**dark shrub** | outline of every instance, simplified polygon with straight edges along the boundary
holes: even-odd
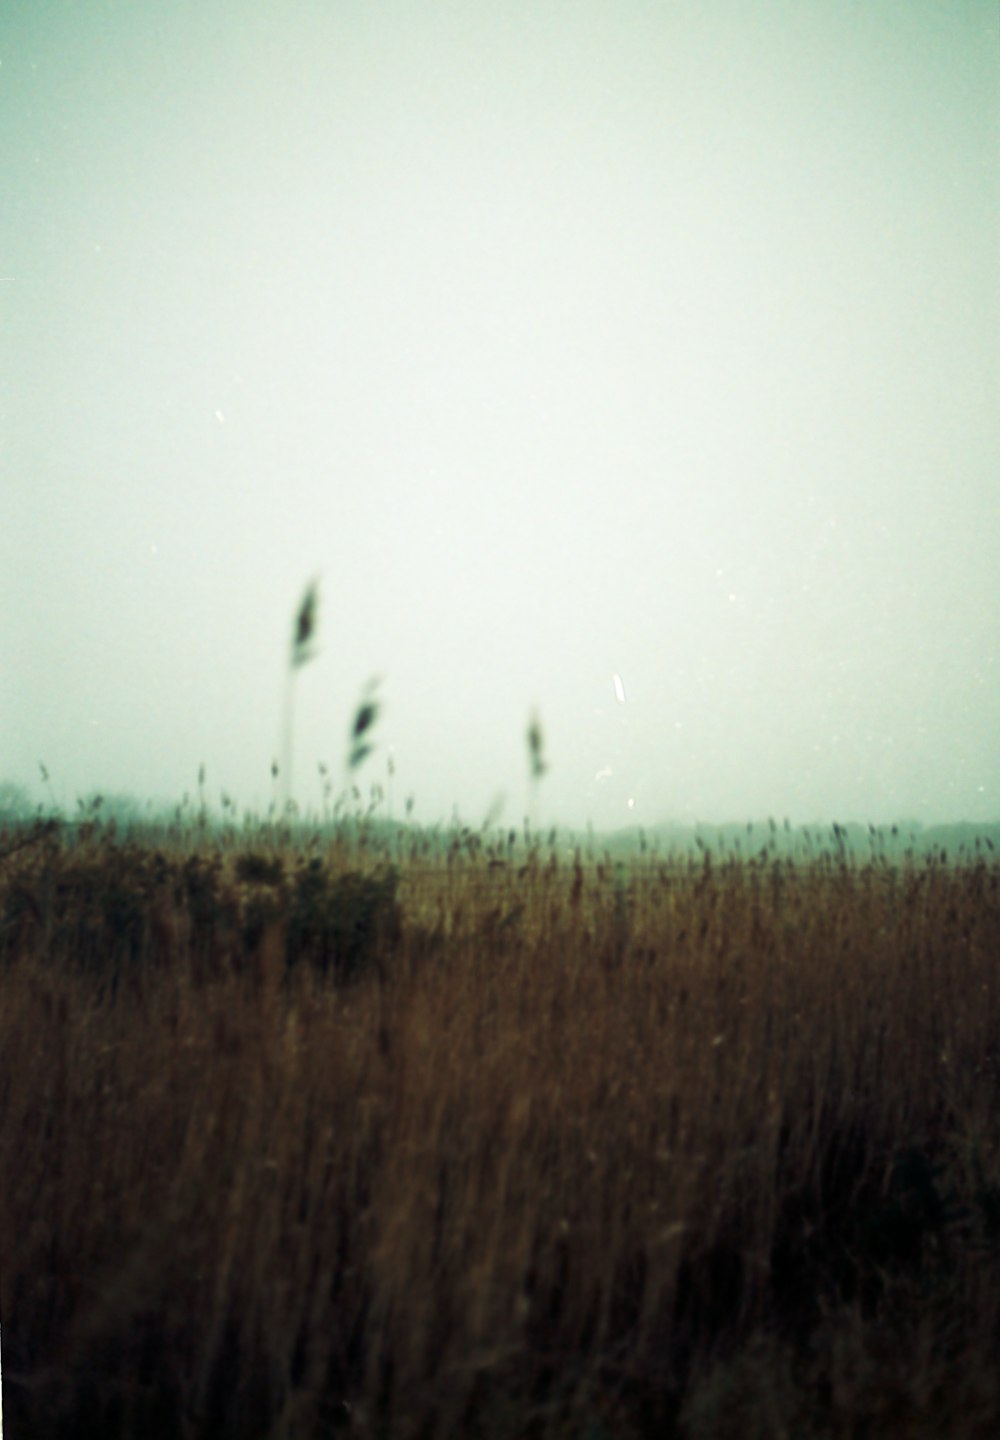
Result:
[[[297,872],[290,904],[287,949],[289,966],[304,958],[340,979],[352,979],[378,963],[384,946],[396,943],[401,933],[400,916],[396,895],[399,875],[394,868],[372,876],[353,872],[335,876],[324,870],[321,860],[313,859]]]
[[[235,871],[238,879],[248,884],[280,885],[284,878],[283,864],[279,858],[265,855],[257,852],[249,852],[236,859]]]

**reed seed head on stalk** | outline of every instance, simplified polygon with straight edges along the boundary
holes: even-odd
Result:
[[[318,582],[312,580],[308,585],[295,617],[290,660],[293,669],[297,669],[314,657],[315,651],[312,644],[317,626],[318,592]]]
[[[368,682],[355,714],[351,727],[348,763],[348,769],[352,771],[371,753],[374,747],[366,737],[377,720],[381,706],[375,693],[380,679],[376,677]]]
[[[539,780],[546,772],[548,767],[544,757],[544,738],[540,720],[536,710],[531,716],[527,733],[530,771],[533,780]]]

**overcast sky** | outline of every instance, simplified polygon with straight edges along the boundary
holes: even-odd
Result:
[[[366,680],[379,674],[384,708],[359,785],[385,784],[391,746],[395,812],[479,823],[502,793],[504,823],[519,823],[529,803],[527,721],[537,706],[550,769],[539,786],[538,821],[609,826],[674,819],[996,820],[1000,815],[1000,38],[995,0],[571,0],[414,0],[410,3],[10,0],[0,8],[0,771],[41,798],[40,760],[61,803],[99,790],[178,800],[206,764],[208,793],[263,807],[271,797],[293,613],[308,580],[320,579],[318,657],[296,676],[295,796],[318,804],[321,760],[341,779],[351,716]]]

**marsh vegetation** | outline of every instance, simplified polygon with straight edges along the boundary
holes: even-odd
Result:
[[[129,838],[95,821],[16,827],[0,836],[0,1271],[5,1415],[12,1436],[454,1437],[634,1440],[646,1436],[985,1436],[1000,1424],[1000,981],[1000,875],[992,855],[859,860],[834,843],[800,860],[766,843],[754,854],[610,857],[466,831],[436,837],[366,829],[218,831],[209,826]]]

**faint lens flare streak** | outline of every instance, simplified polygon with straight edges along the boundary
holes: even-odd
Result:
[[[613,681],[616,698],[619,704],[626,704],[626,699],[625,688],[620,674],[616,672],[613,676]]]

